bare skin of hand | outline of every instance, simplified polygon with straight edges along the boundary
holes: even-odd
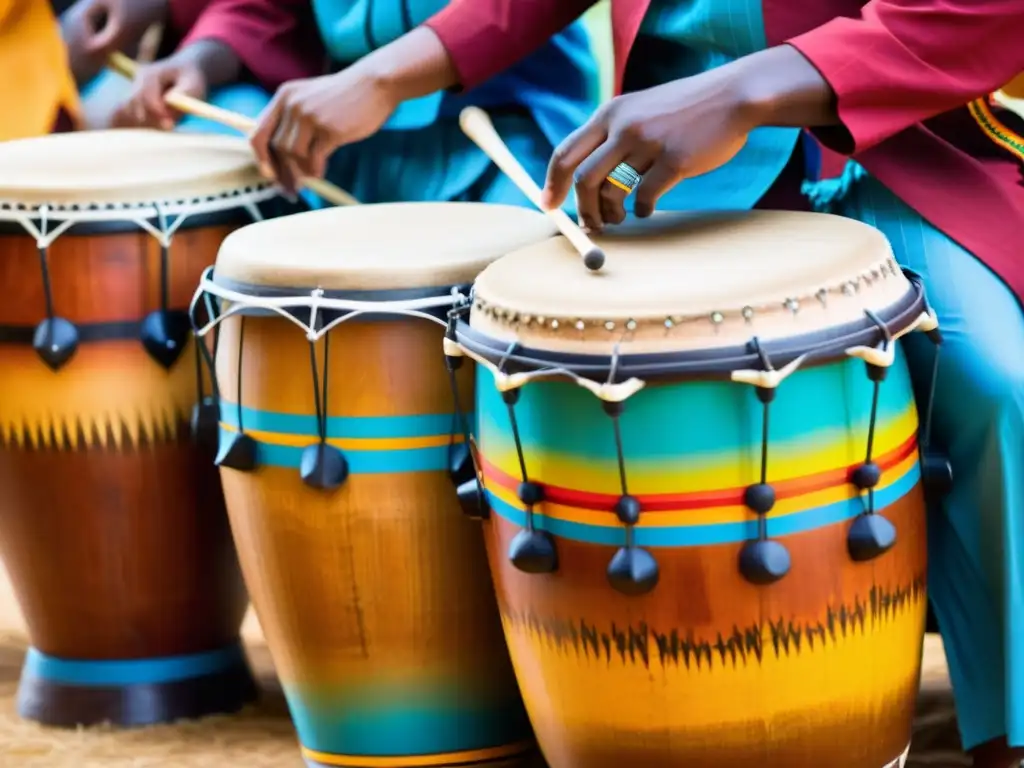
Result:
[[[238,76],[240,65],[234,53],[228,47],[214,41],[203,41],[183,49],[166,59],[139,67],[133,83],[132,93],[112,117],[115,127],[154,127],[170,131],[181,116],[166,103],[165,97],[171,90],[200,99],[206,99],[212,85],[229,82]]]
[[[261,117],[251,143],[261,167],[267,168],[286,190],[294,193],[302,177],[323,178],[330,155],[339,147],[365,139],[378,131],[402,101],[431,93],[454,84],[456,77],[446,52],[434,32],[424,27],[413,31],[336,74],[287,83],[281,87]]]
[[[560,206],[574,187],[581,224],[592,231],[624,221],[626,192],[605,179],[619,163],[627,163],[644,177],[635,191],[634,213],[640,218],[652,215],[661,196],[681,180],[709,172],[731,160],[742,148],[750,131],[762,125],[801,126],[833,125],[837,121],[830,87],[807,60],[793,48],[784,46],[749,56],[715,70],[616,98],[601,108],[586,124],[572,134],[557,148],[550,163],[542,201],[547,209]]]
[[[102,68],[110,53],[135,46],[149,27],[165,18],[169,0],[80,0],[62,15],[61,22],[62,34],[68,47],[70,62],[77,81],[82,84],[95,76]]]

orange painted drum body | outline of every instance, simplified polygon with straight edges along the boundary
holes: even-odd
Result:
[[[252,219],[245,209],[274,195],[261,184],[244,142],[127,131],[64,135],[0,146],[0,279],[9,296],[0,306],[0,550],[28,625],[31,643],[19,690],[19,710],[27,718],[68,726],[109,721],[121,725],[137,725],[236,710],[256,693],[237,635],[248,603],[231,538],[211,449],[192,440],[188,425],[197,396],[197,362],[186,311],[199,279],[227,233]]]
[[[587,274],[565,242],[552,241],[509,255],[482,272],[456,333],[462,352],[479,363],[476,406],[480,474],[489,512],[484,531],[507,641],[532,724],[550,768],[616,768],[627,765],[729,768],[749,762],[772,768],[879,768],[902,765],[910,739],[926,610],[926,542],[917,412],[897,335],[932,325],[919,287],[898,270],[882,235],[862,225],[828,216],[765,213],[738,217],[662,220],[598,241],[609,257],[603,273]]]
[[[254,225],[227,238],[205,289],[221,303],[215,358],[221,405],[220,465],[232,528],[248,586],[284,689],[307,764],[337,766],[509,765],[535,747],[503,639],[479,527],[460,513],[452,477],[465,472],[465,448],[455,415],[449,375],[439,349],[454,288],[461,291],[490,260],[511,248],[551,236],[551,227],[541,215],[519,208],[462,204],[408,204],[327,210]],[[461,403],[473,402],[473,370],[467,366],[457,376]]]

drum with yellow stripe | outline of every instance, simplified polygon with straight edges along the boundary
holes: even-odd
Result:
[[[478,527],[461,515],[451,478],[473,474],[453,403],[449,372],[437,351],[449,310],[483,267],[505,251],[552,236],[553,228],[542,214],[514,207],[451,203],[382,205],[320,211],[259,223],[236,232],[223,243],[214,271],[201,285],[198,304],[215,305],[213,321],[199,332],[215,337],[221,420],[219,464],[243,572],[285,691],[307,763],[330,766],[448,766],[498,763],[534,749],[532,737],[504,643]],[[456,377],[462,403],[472,403],[472,371],[468,368]]]
[[[19,686],[18,707],[22,716],[53,725],[114,724],[136,726],[237,710],[257,694],[238,636],[248,603],[212,458],[216,421],[200,418],[209,408],[192,409],[209,386],[201,377],[187,311],[196,284],[227,234],[280,204],[277,191],[260,176],[246,140],[135,130],[62,134],[0,143],[0,283],[7,293],[0,305],[0,548],[32,640]]]
[[[459,488],[468,513],[482,513],[505,634],[532,723],[550,768],[684,767],[867,768],[902,765],[910,738],[925,617],[925,521],[917,409],[897,338],[917,328],[940,340],[917,279],[900,271],[882,234],[858,222],[825,215],[765,212],[733,216],[656,218],[598,239],[609,259],[601,273],[588,273],[568,243],[558,238],[513,253],[485,269],[444,343],[451,364],[467,357],[477,362],[477,478]],[[937,481],[946,466],[937,458],[928,462]]]

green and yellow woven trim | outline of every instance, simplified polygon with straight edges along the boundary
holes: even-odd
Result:
[[[1024,137],[1015,132],[1002,122],[993,112],[989,104],[988,96],[969,102],[968,108],[972,116],[982,130],[993,142],[1019,159],[1024,163]]]

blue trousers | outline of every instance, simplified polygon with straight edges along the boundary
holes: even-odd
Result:
[[[947,653],[963,744],[966,749],[1005,735],[1011,746],[1024,746],[1024,314],[1014,294],[978,260],[911,210],[876,180],[861,173],[838,203],[835,211],[875,226],[889,238],[899,263],[921,274],[944,335],[934,409],[933,442],[948,454],[955,475],[953,491],[929,513],[929,591]],[[930,381],[935,348],[922,334],[911,334],[904,343],[917,385],[924,388]]]

